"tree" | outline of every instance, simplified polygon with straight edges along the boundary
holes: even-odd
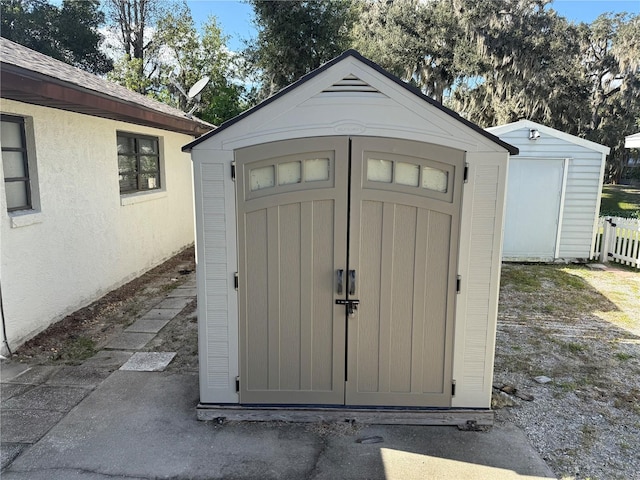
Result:
[[[581,59],[584,70],[582,74],[590,86],[588,109],[589,121],[584,133],[591,140],[610,146],[612,150],[607,161],[607,176],[609,181],[616,183],[622,178],[628,159],[628,152],[624,147],[624,136],[635,132],[640,126],[640,16],[629,16],[625,14],[605,14],[600,16],[590,25],[582,25]]]
[[[205,76],[209,77],[210,81],[202,92],[200,102],[199,117],[211,123],[218,124],[240,113],[243,108],[241,97],[243,88],[229,80],[234,77],[232,57],[225,47],[226,40],[217,24],[215,17],[210,17],[202,29],[202,35],[197,34],[190,11],[185,4],[179,9],[166,14],[157,24],[157,30],[154,40],[154,58],[156,59],[158,75],[155,79],[155,88],[153,96],[182,110],[187,110],[191,106],[185,94],[193,84]]]
[[[445,92],[452,88],[461,72],[456,64],[457,53],[465,50],[459,47],[464,38],[458,24],[456,24],[450,1],[426,2],[418,0],[396,1],[378,0],[371,3],[361,3],[358,21],[353,28],[354,46],[366,56],[404,80],[415,85],[428,95],[442,102]]]
[[[190,10],[185,3],[173,3],[161,16],[157,16],[160,6],[151,4],[151,0],[109,0],[119,9],[111,14],[111,18],[118,20],[117,30],[120,34],[122,57],[116,62],[114,70],[109,75],[110,79],[130,89],[149,96],[187,112],[195,104],[187,98],[186,92],[200,79],[208,75],[210,81],[202,92],[197,115],[204,120],[217,125],[241,112],[243,88],[230,80],[234,78],[233,58],[224,45],[226,40],[216,22],[215,17],[211,17],[203,27],[201,35],[197,32]],[[140,29],[136,22],[144,18],[145,30]]]
[[[166,5],[160,0],[106,0],[106,8],[111,25],[111,31],[118,37],[120,44],[118,50],[123,54],[117,61],[109,78],[139,93],[146,94],[151,87],[151,78],[155,73],[153,61],[149,57],[149,50],[154,47],[153,40],[156,22],[167,12],[171,11],[172,4]]]
[[[349,48],[351,27],[355,19],[352,3],[348,0],[296,0],[288,1],[250,0],[255,12],[255,22],[258,29],[257,39],[244,51],[248,63],[257,74],[261,85],[260,98],[265,98],[298,79]]]
[[[550,0],[488,0],[484,2],[474,2],[470,0],[457,0],[454,12],[477,59],[475,70],[470,71],[466,81],[453,91],[450,105],[481,126],[490,126],[526,118],[576,134],[582,122],[581,101],[587,95],[588,87],[579,75],[577,29],[553,11],[545,8]]]
[[[96,74],[104,74],[113,68],[112,61],[99,50],[103,37],[98,30],[104,22],[104,14],[100,9],[99,0],[76,1],[64,0],[60,7],[50,4],[45,0],[0,0],[0,34],[8,39],[44,54]]]

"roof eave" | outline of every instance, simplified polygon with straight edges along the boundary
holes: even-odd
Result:
[[[14,65],[2,63],[0,69],[0,93],[2,98],[74,112],[118,121],[168,130],[197,137],[211,130],[206,124],[196,121],[170,115],[166,113],[151,109],[146,106],[129,102],[67,82],[54,79],[45,75]]]
[[[528,128],[533,128],[537,129],[541,132],[580,146],[593,150],[605,155],[609,155],[611,148],[597,143],[553,128],[527,119],[523,119],[511,123],[487,128],[487,130],[495,135],[502,135],[519,129]]]

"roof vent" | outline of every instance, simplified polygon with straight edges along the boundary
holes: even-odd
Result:
[[[349,75],[324,90],[323,93],[336,92],[361,93],[368,93],[381,94],[378,90],[367,83],[361,80],[357,77],[353,75]]]

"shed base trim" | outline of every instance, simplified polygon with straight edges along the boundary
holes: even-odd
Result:
[[[257,421],[314,422],[355,422],[365,424],[390,425],[455,425],[462,429],[468,430],[477,427],[485,427],[492,426],[494,422],[494,411],[484,409],[477,410],[467,409],[412,409],[408,410],[400,409],[372,409],[334,408],[292,407],[264,407],[199,404],[196,409],[198,421],[215,421],[219,423],[226,421]]]

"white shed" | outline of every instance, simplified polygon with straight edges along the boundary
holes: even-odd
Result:
[[[375,407],[440,407],[437,423],[487,419],[490,405],[500,266],[501,235],[508,157],[517,150],[430,99],[355,52],[349,50],[252,109],[183,148],[192,153],[195,179],[200,377],[199,418],[260,418],[277,408],[289,418],[313,405],[353,419]],[[451,410],[475,407],[457,418]]]
[[[640,148],[640,131],[639,133],[633,134],[625,137],[625,148]]]
[[[596,230],[600,204],[606,157],[610,148],[528,120],[521,121],[486,129],[503,140],[518,147],[520,151],[519,157],[510,159],[508,182],[507,204],[504,233],[503,261],[538,261],[545,262],[588,259]]]

